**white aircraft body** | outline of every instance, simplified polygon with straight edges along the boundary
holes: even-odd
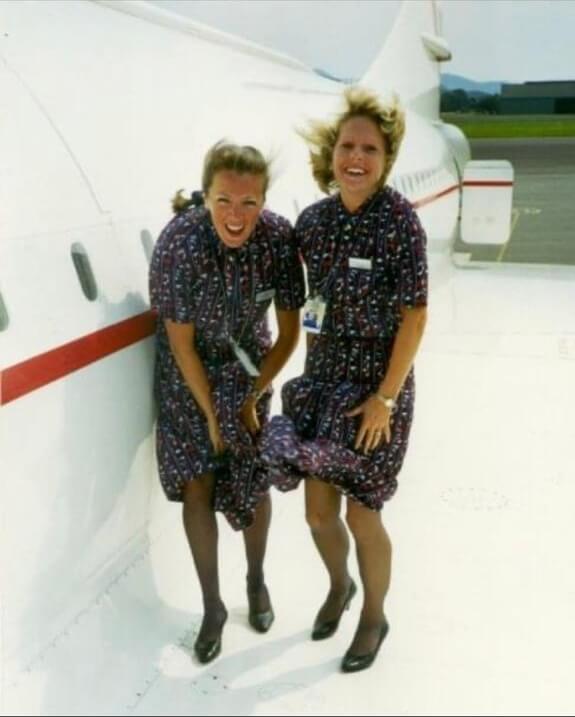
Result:
[[[555,417],[570,406],[565,388],[573,385],[575,291],[572,270],[523,274],[509,267],[471,272],[454,267],[449,250],[468,206],[468,225],[489,243],[495,224],[504,227],[499,242],[508,237],[512,180],[507,165],[473,165],[463,133],[439,121],[439,62],[450,58],[433,2],[405,2],[381,51],[361,82],[382,93],[396,91],[407,109],[407,133],[390,181],[416,205],[429,237],[432,286],[430,327],[419,362],[418,416],[398,495],[386,516],[398,551],[390,600],[392,633],[374,668],[352,679],[338,675],[337,664],[351,637],[352,616],[333,640],[311,645],[307,632],[326,586],[304,522],[301,495],[275,496],[267,575],[278,618],[269,636],[254,635],[246,626],[241,540],[229,530],[221,530],[222,586],[231,613],[221,657],[206,668],[195,664],[189,649],[202,612],[199,592],[176,505],[166,503],[158,485],[153,448],[153,318],[148,310],[147,273],[153,241],[170,217],[169,200],[177,188],[198,189],[205,150],[222,137],[258,146],[274,157],[274,175],[267,205],[292,219],[319,195],[309,171],[306,146],[294,131],[310,118],[326,117],[339,106],[342,85],[318,75],[297,61],[141,2],[41,1],[0,3],[0,321],[1,613],[2,707],[5,714],[355,714],[463,712],[566,709],[560,688],[532,686],[542,664],[529,662],[529,629],[549,649],[553,640],[533,621],[543,586],[559,579],[572,597],[575,583],[539,550],[536,570],[528,560],[520,577],[505,569],[530,527],[544,532],[535,508],[554,506],[553,528],[545,538],[551,550],[567,520],[567,485],[551,430],[538,434],[541,425],[556,425],[564,440],[572,429]],[[552,463],[555,495],[536,496],[538,475]],[[277,384],[302,371],[302,345]],[[508,648],[522,667],[517,675],[503,658]],[[560,663],[550,679],[560,681],[573,659]],[[566,615],[561,603],[549,621],[554,625]],[[531,442],[532,458],[525,463],[520,449]],[[508,636],[510,642],[492,644],[497,631]]]

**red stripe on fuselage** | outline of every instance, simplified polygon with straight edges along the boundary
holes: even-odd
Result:
[[[449,194],[464,187],[513,187],[513,181],[503,180],[469,180],[459,184],[455,184],[448,188],[437,193],[412,202],[413,207],[417,209],[420,208]]]
[[[0,405],[6,404],[116,352],[152,335],[155,330],[155,315],[149,311],[104,328],[59,347],[0,371]]]
[[[454,191],[460,189],[460,185],[458,184],[450,187],[437,193],[412,202],[412,206],[416,209],[420,208],[449,194]]]
[[[469,180],[462,183],[465,187],[469,186],[478,187],[478,186],[497,187],[508,187],[513,186],[513,181],[507,180]]]

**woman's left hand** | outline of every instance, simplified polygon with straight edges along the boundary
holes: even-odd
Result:
[[[246,400],[240,410],[240,417],[247,430],[252,436],[256,436],[260,432],[261,426],[260,422],[258,418],[256,408],[257,404],[255,398],[250,395]]]
[[[390,424],[391,414],[391,410],[376,398],[372,395],[355,408],[345,414],[348,418],[362,414],[361,424],[356,436],[354,447],[356,450],[360,449],[367,453],[375,449],[383,440],[388,443],[391,441],[391,428]]]

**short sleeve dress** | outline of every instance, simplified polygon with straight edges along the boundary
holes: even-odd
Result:
[[[272,419],[262,440],[262,455],[269,467],[272,482],[282,490],[294,489],[302,478],[313,477],[334,485],[341,492],[371,509],[380,510],[397,489],[397,477],[405,455],[413,415],[415,386],[413,368],[402,387],[392,418],[390,443],[383,443],[368,455],[354,449],[354,443],[362,416],[346,417],[346,412],[357,406],[377,389],[386,372],[401,319],[401,307],[426,306],[428,289],[425,234],[417,215],[408,201],[392,188],[386,187],[374,194],[354,213],[348,212],[337,194],[304,209],[296,225],[296,239],[306,266],[310,296],[321,295],[327,303],[321,330],[308,353],[303,375],[286,383],[282,389],[283,415]]]
[[[293,230],[288,221],[266,209],[261,213],[252,236],[239,248],[228,248],[219,240],[208,211],[202,207],[192,209],[174,218],[163,231],[155,246],[150,269],[150,293],[152,308],[158,315],[156,336],[155,393],[158,403],[156,442],[160,480],[168,500],[182,501],[186,482],[207,473],[216,473],[214,508],[223,512],[234,529],[246,528],[252,521],[256,505],[269,488],[268,476],[252,438],[239,419],[239,411],[254,383],[234,351],[230,337],[243,349],[257,368],[270,348],[271,340],[266,314],[272,300],[280,310],[298,309],[306,299],[303,269],[294,241]],[[164,323],[166,319],[179,323],[193,323],[195,328],[195,346],[207,373],[223,440],[228,448],[224,461],[213,453],[205,418],[184,380],[171,351]],[[265,424],[269,413],[270,397],[268,393],[259,402],[257,408],[260,421]]]

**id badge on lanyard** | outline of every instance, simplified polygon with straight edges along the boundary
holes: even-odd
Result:
[[[246,351],[231,337],[229,337],[229,342],[237,358],[250,377],[255,378],[259,376],[260,372]]]
[[[319,334],[320,333],[326,310],[326,303],[320,295],[317,295],[312,297],[308,297],[303,309],[303,317],[302,326],[307,332]]]

